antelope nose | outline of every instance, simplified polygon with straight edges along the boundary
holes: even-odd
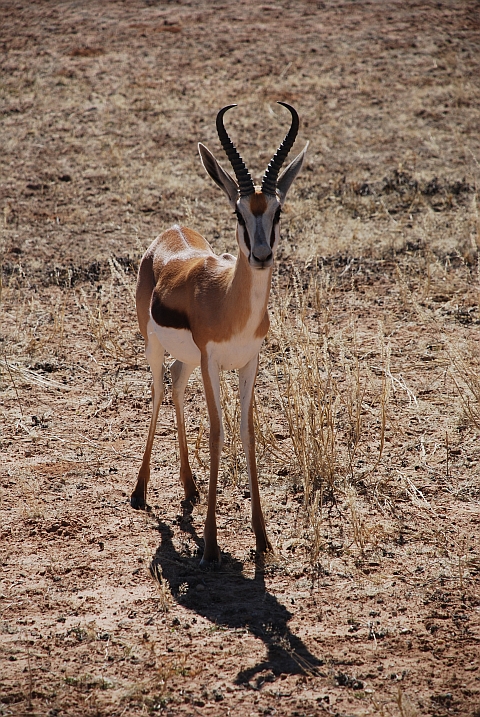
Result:
[[[252,252],[254,259],[258,262],[263,263],[269,261],[272,257],[272,252],[269,246],[259,246]]]

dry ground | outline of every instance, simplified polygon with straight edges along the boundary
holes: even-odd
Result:
[[[479,294],[477,189],[480,157],[480,9],[477,2],[252,2],[0,2],[2,278],[1,311],[1,566],[0,715],[377,715],[480,715],[479,478],[480,471]],[[221,158],[213,120],[221,105],[237,102],[226,123],[251,169],[260,175],[286,130],[286,112],[274,103],[278,98],[295,103],[303,120],[297,148],[310,139],[308,165],[297,182],[283,220],[283,238],[272,295],[272,328],[263,353],[257,391],[257,430],[263,501],[276,556],[262,566],[255,563],[243,460],[238,445],[235,375],[226,375],[222,388],[228,431],[218,508],[224,560],[221,570],[204,573],[198,567],[205,502],[191,514],[182,508],[173,412],[168,391],[158,426],[149,514],[128,507],[150,418],[149,376],[135,319],[133,290],[138,257],[158,232],[178,221],[202,230],[218,251],[234,250],[233,217],[199,163],[195,144],[201,139]],[[198,376],[188,389],[188,435],[200,488],[206,493],[208,424]]]

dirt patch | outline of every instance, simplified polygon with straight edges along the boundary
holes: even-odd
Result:
[[[0,2],[2,55],[0,84],[2,252],[0,375],[2,393],[0,715],[342,715],[478,715],[480,700],[479,530],[480,440],[478,220],[479,20],[476,5],[465,3],[223,3],[89,2],[83,4]],[[307,164],[286,207],[271,302],[272,327],[262,353],[255,415],[262,499],[275,554],[263,565],[255,561],[245,466],[238,431],[239,410],[235,374],[225,374],[221,388],[227,438],[217,501],[223,566],[213,573],[200,570],[208,468],[208,424],[199,376],[191,377],[186,406],[188,443],[203,501],[192,511],[182,503],[170,375],[155,442],[149,513],[137,513],[128,506],[147,433],[150,409],[150,381],[134,309],[135,274],[142,253],[157,233],[178,221],[203,232],[217,252],[236,251],[232,216],[198,161],[196,142],[203,141],[223,161],[213,121],[220,106],[237,102],[226,124],[257,179],[284,135],[286,118],[276,99],[294,103],[302,117],[298,146],[310,139]]]

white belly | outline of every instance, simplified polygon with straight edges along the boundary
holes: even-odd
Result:
[[[233,337],[228,341],[220,342],[209,342],[206,347],[208,353],[209,359],[218,365],[221,370],[229,370],[242,368],[259,353],[264,338],[252,340],[251,334],[248,338],[240,334]]]
[[[257,338],[253,340],[250,332],[243,332],[232,337],[228,341],[218,342],[208,342],[206,346],[208,357],[222,370],[230,370],[242,368],[259,353],[264,338]],[[153,335],[169,354],[183,363],[194,366],[199,366],[201,362],[201,353],[194,341],[191,332],[186,329],[174,329],[160,326],[151,318],[147,327],[147,331],[149,338]]]
[[[151,318],[146,329],[149,337],[153,334],[158,340],[165,350],[178,360],[188,365],[199,366],[201,362],[201,354],[199,348],[195,343],[189,330],[185,329],[174,329],[160,326]]]

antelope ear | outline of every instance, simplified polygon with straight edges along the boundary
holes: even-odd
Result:
[[[235,206],[238,198],[239,190],[236,182],[227,171],[223,169],[210,151],[202,143],[198,143],[198,148],[202,163],[206,171],[213,180],[226,194],[231,204]]]
[[[306,146],[295,159],[294,158],[281,174],[277,181],[277,189],[280,196],[280,201],[282,205],[293,182],[301,170],[309,143],[307,142]]]

